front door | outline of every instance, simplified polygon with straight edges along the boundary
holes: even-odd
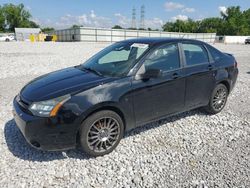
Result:
[[[185,92],[185,82],[184,73],[181,67],[180,60],[179,49],[177,44],[168,44],[159,47],[149,54],[141,68],[144,68],[146,71],[150,69],[160,69],[162,73],[158,78],[153,78],[146,80],[134,79],[132,83],[133,91],[133,96],[134,112],[137,124],[141,124],[159,118],[163,117],[166,115],[174,113],[182,110],[184,106]]]

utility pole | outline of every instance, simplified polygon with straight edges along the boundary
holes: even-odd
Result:
[[[140,25],[140,29],[145,29],[145,7],[143,4],[141,7],[141,14]]]
[[[136,10],[134,7],[132,10],[132,17],[131,28],[136,29],[137,28],[136,19]]]

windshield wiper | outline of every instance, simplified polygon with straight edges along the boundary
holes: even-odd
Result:
[[[100,72],[89,67],[83,67],[84,69],[90,72],[92,72],[100,76],[103,76],[101,72],[100,74]]]

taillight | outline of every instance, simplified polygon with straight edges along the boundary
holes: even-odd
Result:
[[[238,64],[236,60],[234,60],[234,68],[237,68],[237,64]]]

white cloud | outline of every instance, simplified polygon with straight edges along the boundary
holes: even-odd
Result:
[[[75,24],[78,25],[82,25],[88,27],[94,27],[109,28],[112,26],[112,22],[110,18],[100,16],[96,15],[94,11],[92,9],[91,12],[89,14],[75,15],[68,14],[64,16],[60,17],[60,19],[53,22],[43,21],[39,21],[39,24],[43,27],[49,26],[57,29],[61,29],[68,28]]]
[[[176,20],[187,21],[188,20],[188,16],[184,15],[178,15],[171,18],[173,19],[171,20],[176,21]]]
[[[183,11],[181,12],[186,13],[192,13],[196,11],[194,10],[196,9],[187,7],[181,10]]]
[[[182,12],[183,13],[192,13],[196,11],[195,8],[185,6],[184,4],[173,2],[169,1],[171,2],[166,2],[164,5],[166,11],[170,12],[171,11],[178,11],[178,10]],[[177,16],[180,17],[182,19],[186,19],[186,16],[180,15]],[[171,18],[173,19],[177,18],[175,17]]]
[[[219,6],[218,8],[220,12],[224,13],[222,14],[227,14],[227,7],[223,6]]]
[[[158,18],[152,18],[154,19],[149,19],[145,20],[145,27],[148,28],[157,29],[161,29],[164,23],[162,19]]]
[[[114,15],[117,19],[117,25],[120,25],[122,27],[127,28],[131,26],[131,19],[130,19],[123,15],[119,13],[117,13]]]
[[[166,2],[164,6],[165,6],[165,10],[167,11],[171,11],[184,8],[185,6],[183,4],[172,2]]]
[[[114,19],[106,18],[108,17],[104,17],[97,15],[92,9],[89,14],[75,15],[67,14],[63,16],[56,20],[55,19],[51,20],[49,19],[45,20],[34,18],[33,17],[33,21],[34,21],[42,27],[52,27],[56,29],[63,29],[71,27],[73,25],[82,25],[86,27],[95,27],[106,28],[110,28],[117,24],[125,28],[127,28],[131,27],[131,18],[125,16],[120,13],[118,13],[114,14]],[[157,18],[147,19],[145,21],[145,28],[149,27],[153,29],[161,29],[164,23],[162,19],[155,17]],[[137,25],[139,26],[139,22]]]
[[[95,14],[94,10],[91,10],[90,17],[92,18],[96,18],[96,14]]]

